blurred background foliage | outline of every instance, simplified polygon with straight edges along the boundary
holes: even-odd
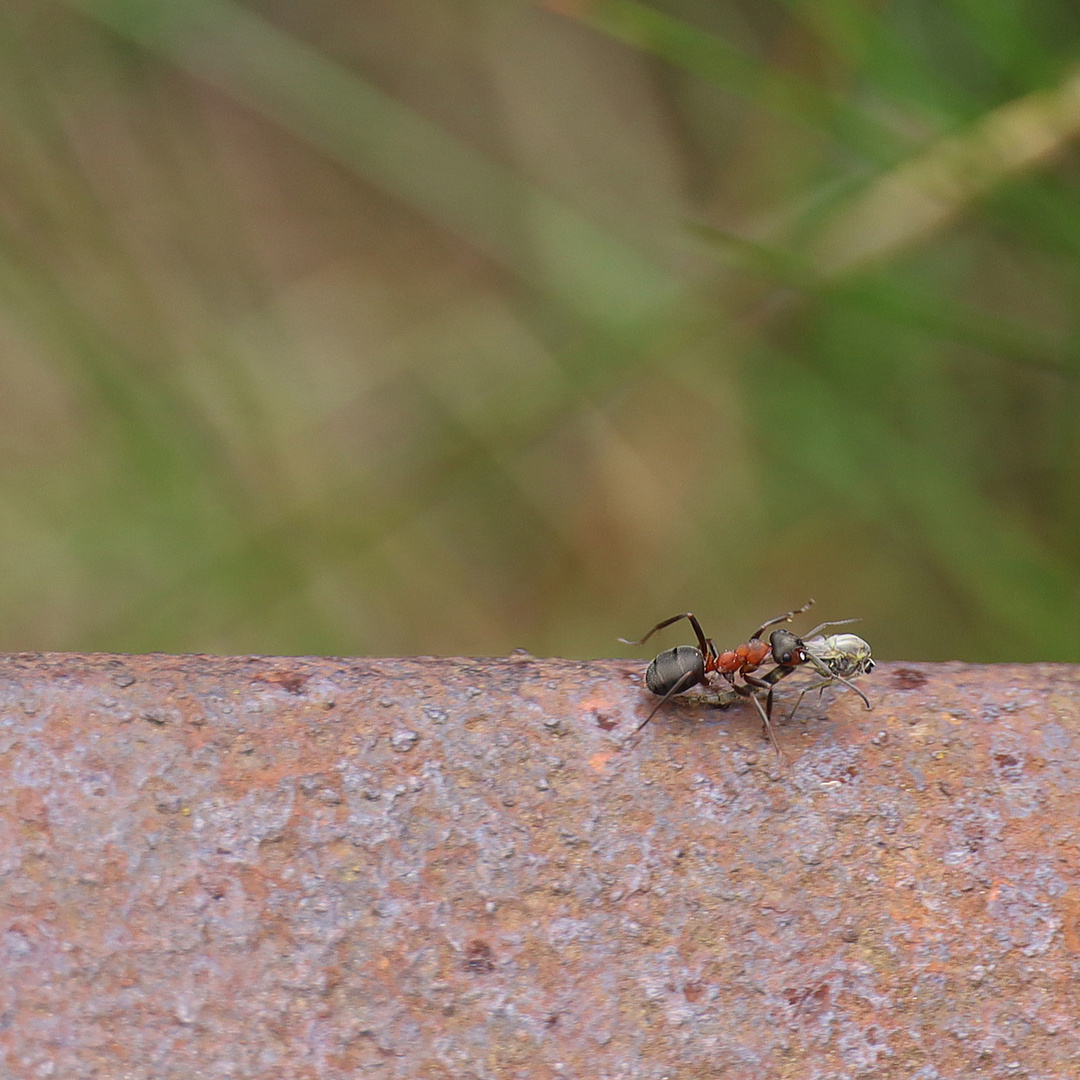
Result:
[[[0,647],[279,653],[627,654],[614,640],[691,607],[721,644],[739,641],[760,621],[816,596],[820,618],[864,617],[860,630],[883,658],[1080,660],[1080,9],[1072,0],[553,0],[547,6],[509,0],[320,0],[298,5],[266,0],[11,0],[0,14]]]

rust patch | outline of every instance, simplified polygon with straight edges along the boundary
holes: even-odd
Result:
[[[481,974],[489,973],[495,969],[494,954],[491,946],[488,942],[478,939],[471,942],[468,946],[465,953],[466,961],[466,966],[470,971]]]
[[[956,1076],[1073,1075],[1080,1045],[1075,1023],[1075,966],[1080,947],[1080,870],[1075,837],[1080,795],[1080,667],[882,663],[862,680],[874,711],[840,687],[790,725],[798,676],[777,688],[778,764],[750,706],[674,700],[636,737],[628,734],[651,701],[622,661],[480,660],[325,660],[268,658],[21,656],[0,661],[0,1075],[388,1077],[714,1076],[766,1080],[779,1076]]]
[[[598,773],[604,773],[609,762],[615,757],[615,753],[610,751],[599,752],[591,756],[588,761],[589,767]]]
[[[276,670],[265,672],[255,675],[253,681],[267,684],[279,687],[291,694],[298,695],[302,693],[309,679],[309,674],[285,670]]]
[[[607,698],[584,700],[580,706],[582,715],[591,718],[602,730],[607,731],[613,730],[618,724],[620,717]]]
[[[891,683],[897,690],[913,690],[922,687],[927,682],[927,676],[917,669],[906,667],[900,667],[893,670],[891,677]]]

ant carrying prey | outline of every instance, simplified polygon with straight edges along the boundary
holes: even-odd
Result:
[[[641,645],[654,633],[684,618],[691,622],[700,647],[678,646],[660,653],[650,664],[645,677],[646,688],[662,698],[632,734],[639,732],[668,699],[699,684],[710,686],[708,676],[713,673],[721,674],[731,685],[731,691],[714,704],[727,705],[749,698],[757,708],[773,747],[780,753],[771,722],[774,688],[776,683],[803,665],[808,665],[820,676],[820,680],[802,691],[789,717],[793,717],[807,692],[840,682],[858,694],[870,709],[870,703],[861,690],[848,680],[852,677],[869,672],[874,667],[869,645],[854,634],[819,635],[824,629],[857,621],[852,619],[820,624],[804,640],[786,629],[774,630],[767,643],[760,638],[768,627],[791,620],[808,609],[815,602],[811,600],[802,607],[763,623],[747,641],[735,649],[720,653],[711,639],[706,637],[693,613],[682,613],[659,623],[637,642],[618,639],[626,644]],[[777,665],[763,676],[751,674],[770,659]],[[757,696],[767,690],[766,704],[763,708]],[[735,682],[740,674],[743,684]]]
[[[872,708],[868,699],[861,689],[848,680],[862,674],[869,674],[875,666],[869,644],[855,634],[845,633],[821,636],[820,631],[830,627],[848,624],[859,620],[849,619],[818,625],[804,640],[785,630],[775,631],[771,637],[774,658],[778,666],[764,678],[773,684],[803,664],[808,664],[822,678],[802,690],[788,718],[793,718],[806,694],[815,689],[821,690],[836,683],[842,683],[860,697],[868,709]]]
[[[699,647],[677,646],[661,653],[650,663],[645,676],[646,688],[662,698],[632,734],[639,732],[669,698],[699,684],[710,686],[707,675],[714,673],[722,675],[730,684],[734,692],[753,701],[758,710],[770,739],[779,754],[779,749],[771,724],[772,685],[752,674],[771,657],[779,664],[781,659],[774,657],[772,645],[761,640],[761,636],[768,627],[791,620],[814,604],[812,599],[802,607],[767,621],[761,625],[747,641],[731,650],[720,653],[712,639],[706,637],[695,615],[690,612],[681,613],[659,623],[638,641],[619,639],[623,644],[643,645],[654,633],[684,618],[689,621],[698,639]],[[760,689],[768,690],[768,710],[762,706],[756,695]],[[794,660],[794,654],[784,655],[789,664]],[[740,674],[744,680],[741,685],[735,681]]]

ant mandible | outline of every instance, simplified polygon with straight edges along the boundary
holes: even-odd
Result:
[[[657,624],[639,641],[618,640],[629,645],[643,645],[654,633],[682,619],[688,619],[698,639],[699,647],[680,645],[662,652],[650,663],[645,676],[646,688],[662,698],[632,734],[636,734],[644,728],[663,704],[673,696],[699,684],[709,685],[707,677],[711,672],[722,675],[739,695],[753,701],[761,716],[766,730],[776,752],[780,752],[771,723],[772,684],[751,674],[770,658],[786,666],[806,661],[805,650],[796,657],[785,638],[788,649],[783,662],[772,645],[762,640],[761,636],[768,627],[791,620],[811,607],[814,602],[813,598],[800,608],[769,620],[762,624],[747,641],[732,650],[719,653],[712,639],[706,637],[695,615],[690,612],[678,614]],[[762,689],[768,689],[767,709],[763,708],[755,694]],[[740,674],[745,682],[740,685],[735,680]],[[789,633],[788,637],[802,644],[800,640]]]

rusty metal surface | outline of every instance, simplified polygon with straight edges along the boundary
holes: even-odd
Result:
[[[365,660],[44,655],[0,659],[0,1077],[476,1078],[1076,1077],[1080,1071],[1080,667],[884,664],[861,682],[876,706],[868,713],[852,694],[831,690],[777,730],[788,760],[778,765],[751,710],[669,705],[636,739],[626,735],[651,707],[638,662]]]

